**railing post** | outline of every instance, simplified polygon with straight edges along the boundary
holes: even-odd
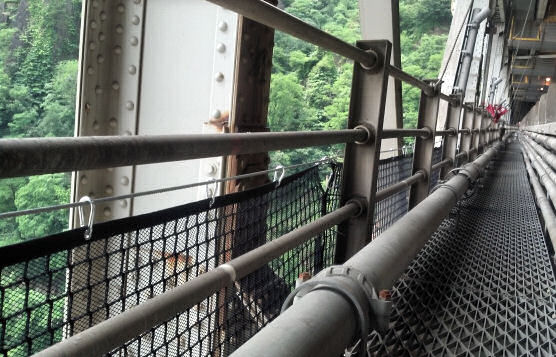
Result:
[[[472,147],[474,151],[469,156],[469,161],[473,160],[477,157],[480,143],[481,139],[481,131],[482,115],[479,109],[475,107],[473,109],[474,113],[473,126],[472,124],[473,136]]]
[[[411,188],[409,198],[409,209],[411,209],[427,197],[429,193],[432,159],[435,143],[435,135],[440,97],[440,92],[438,87],[436,87],[431,97],[422,90],[421,95],[419,110],[417,128],[428,128],[430,131],[430,136],[427,138],[416,137],[414,153],[412,175],[419,171],[423,171],[426,179],[416,183]],[[437,81],[426,81],[431,84]]]
[[[390,64],[391,48],[391,43],[387,41],[358,41],[357,46],[365,50],[373,50],[381,60],[372,69],[366,69],[358,63],[354,64],[348,129],[362,126],[368,129],[372,135],[367,142],[347,144],[345,151],[341,205],[352,199],[358,199],[365,207],[363,213],[341,224],[339,230],[335,261],[340,264],[353,255],[368,243],[371,238],[371,229],[374,219],[374,207],[381,140],[388,81],[389,77],[386,64]]]
[[[472,144],[474,135],[473,130],[473,126],[475,115],[472,105],[472,103],[467,103],[464,106],[464,112],[463,116],[462,129],[465,132],[462,132],[460,144],[460,152],[469,152]],[[465,161],[469,161],[469,153],[468,155]]]
[[[455,135],[450,135],[444,138],[443,151],[443,159],[451,159],[452,161],[451,165],[444,166],[441,170],[441,178],[444,178],[450,170],[454,168],[456,164],[456,160],[458,137],[458,132],[462,109],[461,100],[461,96],[455,95],[450,95],[454,102],[448,103],[448,112],[444,130],[453,130]]]

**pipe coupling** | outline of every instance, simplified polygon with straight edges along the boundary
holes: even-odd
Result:
[[[312,291],[323,290],[334,292],[349,302],[355,313],[358,317],[358,329],[361,335],[356,337],[351,345],[357,345],[358,339],[362,357],[366,355],[367,337],[372,330],[385,331],[388,329],[392,307],[392,303],[389,298],[388,294],[379,294],[364,274],[356,269],[348,266],[339,265],[328,267],[319,273],[312,279],[296,288],[286,299],[283,304],[281,312],[283,312],[290,307],[296,297],[301,298]]]

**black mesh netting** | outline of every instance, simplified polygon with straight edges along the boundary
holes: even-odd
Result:
[[[342,164],[333,164],[324,187],[317,166],[285,178],[279,187],[270,184],[244,192],[218,197],[211,207],[209,199],[139,216],[95,224],[91,241],[85,241],[83,228],[0,248],[0,353],[4,356],[22,356],[36,352],[191,279],[215,267],[309,222],[337,208],[341,183]],[[278,313],[285,298],[293,288],[298,275],[305,272],[312,274],[332,264],[335,252],[336,232],[332,228],[283,255],[230,287],[214,294],[194,307],[127,343],[112,353],[133,356],[183,355],[190,356],[228,355],[275,317]],[[407,192],[401,192],[377,203],[373,237],[379,234],[407,212]],[[381,161],[379,168],[378,189],[382,189],[411,175],[412,156],[402,156]]]
[[[0,329],[1,353],[5,356],[28,355],[89,327],[207,271],[215,266],[255,248],[319,217],[337,206],[339,166],[333,165],[331,181],[326,190],[322,188],[317,166],[284,179],[278,189],[272,184],[240,193],[218,197],[212,205],[206,200],[148,214],[94,225],[92,240],[84,241],[84,229],[78,229],[6,247],[0,248]],[[327,231],[285,254],[243,279],[232,287],[217,293],[190,309],[121,347],[115,354],[122,353],[129,356],[154,355],[196,355],[228,354],[276,316],[284,299],[292,289],[299,274],[303,272],[313,273],[334,262],[335,232]]]

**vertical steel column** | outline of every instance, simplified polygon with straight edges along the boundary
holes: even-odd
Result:
[[[475,159],[479,153],[479,148],[481,141],[481,137],[482,133],[481,129],[482,121],[483,116],[479,108],[474,108],[475,116],[474,114],[473,127],[473,142],[472,146],[474,150],[470,157],[469,161],[471,161]]]
[[[456,160],[458,137],[457,133],[459,128],[461,115],[462,111],[461,100],[460,101],[461,96],[455,95],[450,95],[455,102],[448,103],[447,118],[445,125],[445,130],[451,130],[455,131],[455,135],[451,135],[444,138],[443,151],[443,159],[451,159],[452,161],[451,165],[444,166],[441,170],[441,178],[444,178],[449,171],[456,166]]]
[[[88,0],[83,2],[83,13],[81,35],[75,129],[75,136],[135,135],[137,128],[143,45],[143,27],[145,16],[144,2],[132,1],[98,1]],[[82,331],[114,314],[106,300],[108,296],[115,300],[125,294],[125,284],[120,280],[116,279],[109,284],[105,283],[106,273],[112,269],[120,269],[121,262],[119,257],[109,258],[105,255],[105,247],[93,244],[90,249],[83,247],[73,249],[70,259],[76,262],[81,262],[68,277],[68,289],[73,298],[66,300],[66,312],[75,322],[71,327],[67,327],[65,333],[72,334]],[[72,201],[78,201],[82,196],[98,197],[127,194],[131,193],[134,180],[134,171],[132,165],[101,170],[84,170],[73,173],[72,182]],[[101,204],[96,207],[94,223],[130,216],[132,202],[129,198],[121,201]],[[72,228],[79,226],[79,220],[75,209],[70,218]],[[96,287],[89,291],[90,286]]]
[[[390,63],[391,50],[392,44],[387,41],[358,41],[357,46],[362,49],[375,51],[380,60],[372,69],[365,69],[358,63],[354,63],[354,70],[351,93],[350,111],[348,123],[349,128],[360,126],[367,128],[372,135],[366,142],[357,144],[355,143],[346,145],[343,173],[343,181],[341,205],[352,199],[359,199],[362,204],[366,206],[361,214],[341,224],[339,230],[335,261],[340,264],[352,256],[371,240],[371,227],[374,222],[374,207],[381,140],[388,81],[389,77],[386,64]]]
[[[421,96],[419,110],[417,128],[425,128],[430,130],[430,136],[427,138],[416,137],[413,162],[413,168],[412,173],[414,174],[418,171],[423,171],[425,174],[425,179],[415,184],[411,187],[409,199],[409,209],[411,209],[428,196],[429,192],[430,181],[433,151],[434,153],[436,124],[440,99],[438,87],[434,89],[434,96],[427,96],[423,90]],[[426,81],[431,84],[437,81]]]
[[[239,15],[238,21],[236,53],[231,116],[228,130],[233,133],[250,132],[268,132],[268,111],[275,29]],[[215,348],[212,356],[227,356],[237,347],[230,337],[237,328],[236,322],[237,317],[248,313],[249,305],[253,304],[267,318],[278,312],[267,309],[251,295],[244,293],[240,299],[241,303],[228,305],[225,303],[233,292],[222,288],[217,297],[219,333],[214,336]],[[218,261],[219,265],[246,253],[247,247],[263,245],[267,236],[264,234],[267,210],[262,206],[255,221],[260,223],[254,225],[248,232],[236,231],[225,236],[218,244]],[[268,169],[270,159],[268,153],[263,153],[228,156],[226,168],[228,177],[260,171]],[[270,181],[267,175],[261,175],[246,179],[229,181],[225,187],[226,194],[242,191],[265,184]],[[217,223],[223,231],[241,224],[242,217],[232,214],[242,210],[242,204],[226,208],[225,216]],[[265,266],[254,273],[254,280],[268,279],[275,274],[269,266]],[[245,292],[254,291],[253,280],[246,280],[238,283]],[[276,294],[289,294],[285,284],[276,284],[275,288]],[[259,323],[253,321],[245,326],[249,329],[261,329]],[[278,0],[264,0],[272,5],[277,6]],[[281,281],[277,276],[273,281]]]
[[[466,161],[469,161],[469,151],[472,145],[474,135],[473,130],[473,126],[475,118],[475,113],[472,106],[472,103],[465,103],[464,110],[462,126],[462,130],[466,130],[467,131],[462,133],[460,145],[460,151],[468,153]]]

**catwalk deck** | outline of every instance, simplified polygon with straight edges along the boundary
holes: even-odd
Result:
[[[394,308],[389,332],[383,336],[375,334],[369,343],[371,355],[412,356],[521,356],[525,355],[544,356],[556,356],[556,281],[525,168],[519,143],[513,142],[497,155],[473,195],[458,204],[396,285],[392,293]]]

